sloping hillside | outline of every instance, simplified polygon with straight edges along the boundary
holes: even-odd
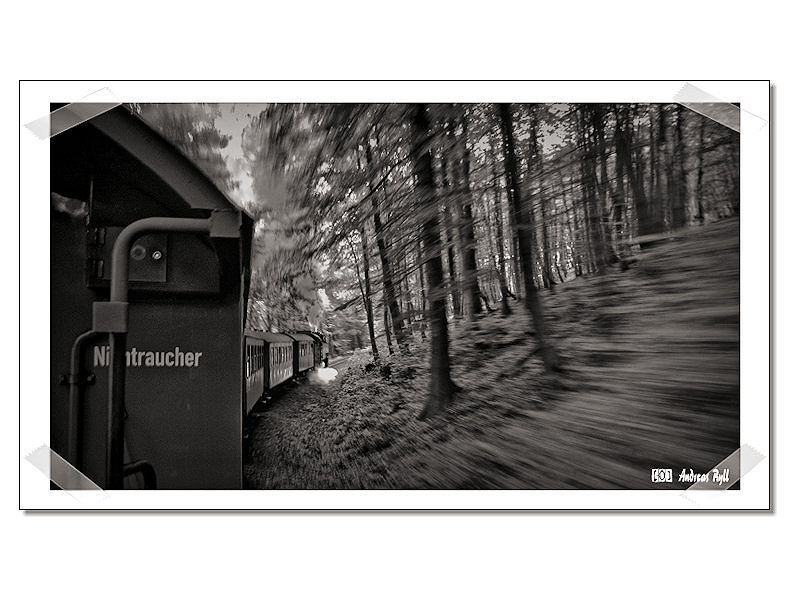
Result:
[[[373,364],[361,354],[339,379],[328,384],[308,383],[292,388],[251,418],[248,460],[245,467],[246,487],[302,489],[371,488],[491,488],[528,489],[688,487],[688,483],[651,484],[651,469],[659,466],[707,471],[739,446],[739,222],[733,218],[651,246],[626,272],[614,269],[604,276],[583,277],[541,293],[550,335],[564,362],[563,372],[546,376],[538,358],[529,354],[536,347],[523,309],[505,320],[496,312],[480,319],[474,327],[459,324],[451,335],[453,379],[463,388],[454,404],[442,415],[423,423],[417,420],[428,387],[427,343],[414,345],[412,356],[395,356]]]

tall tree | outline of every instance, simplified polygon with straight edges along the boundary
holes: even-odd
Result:
[[[396,296],[388,249],[385,238],[376,186],[374,186],[369,195],[373,212],[374,227],[381,266],[383,288],[385,301],[390,313],[390,317],[397,344],[402,351],[408,351],[404,329],[404,322],[402,312]],[[369,140],[365,144],[368,161],[372,160]],[[387,181],[385,175],[380,184],[385,198]]]
[[[608,175],[608,160],[607,141],[605,128],[608,111],[608,106],[596,104],[592,106],[592,119],[594,142],[597,148],[600,171],[600,179],[597,185],[601,212],[600,216],[603,259],[604,265],[610,265],[617,262],[617,257],[613,249],[609,221],[607,199],[611,199],[612,191]]]
[[[705,218],[705,213],[703,195],[704,156],[705,146],[705,116],[699,118],[699,131],[697,157],[698,159],[698,169],[696,189],[697,219],[700,225],[704,224]]]
[[[453,400],[457,388],[450,378],[449,339],[446,312],[445,295],[442,287],[443,275],[441,252],[441,242],[438,223],[438,205],[431,164],[431,157],[429,151],[430,124],[426,104],[417,104],[414,109],[412,124],[412,138],[414,165],[416,180],[415,188],[421,205],[423,218],[421,235],[424,246],[428,285],[428,292],[431,341],[431,375],[428,399],[420,415],[420,419],[427,419],[437,414]]]
[[[652,109],[648,106],[647,113],[649,118],[650,148],[650,199],[644,189],[643,169],[641,152],[633,149],[633,138],[632,109],[626,104],[619,112],[620,117],[618,118],[615,130],[617,155],[627,175],[630,187],[633,192],[636,211],[639,227],[639,234],[643,236],[655,234],[661,231],[661,223],[654,214],[652,202],[656,195],[655,186],[655,156],[654,152],[655,138],[655,132],[652,117]]]
[[[374,320],[372,302],[370,274],[370,265],[368,249],[367,237],[365,229],[365,223],[360,223],[360,234],[362,247],[363,257],[364,285],[364,301],[366,313],[369,335],[373,358],[377,359],[379,355],[375,335]]]
[[[525,297],[527,309],[531,315],[540,353],[547,371],[553,371],[559,367],[559,360],[552,346],[546,341],[545,326],[541,303],[528,265],[531,258],[531,243],[528,233],[528,228],[532,225],[526,214],[526,210],[522,205],[519,183],[518,165],[516,161],[511,106],[507,104],[500,104],[499,108],[504,147],[506,177],[509,191],[512,197],[516,219],[516,232],[521,258],[521,273],[524,278]]]
[[[541,257],[541,277],[545,288],[552,287],[555,283],[552,277],[550,260],[549,229],[549,222],[547,218],[545,199],[543,193],[543,174],[541,150],[538,140],[538,105],[530,104],[528,108],[530,130],[527,153],[528,176],[537,180],[538,190],[532,191],[533,195],[528,200],[537,203],[540,214],[540,231],[542,240],[540,245]],[[536,244],[537,242],[537,223],[534,228]],[[529,185],[534,187],[534,181]]]
[[[501,187],[496,167],[496,160],[491,152],[490,156],[491,176],[493,180],[494,196],[494,219],[496,235],[497,254],[498,262],[498,278],[501,295],[502,315],[507,316],[511,315],[510,305],[508,299],[509,291],[507,283],[506,267],[504,256],[504,244],[502,215]]]
[[[465,296],[469,313],[469,318],[473,319],[482,312],[481,298],[476,259],[476,247],[469,176],[470,172],[470,155],[467,145],[467,125],[462,113],[460,120],[460,135],[456,140],[459,154],[458,161],[460,185],[461,222],[460,231],[463,254],[462,258],[463,264],[464,286]]]
[[[603,192],[596,173],[596,161],[599,154],[596,144],[597,140],[596,128],[600,125],[600,106],[593,104],[582,104],[577,106],[577,131],[581,148],[580,153],[580,170],[582,185],[582,193],[588,218],[591,256],[594,261],[595,271],[606,272],[607,257],[606,250],[606,233],[603,228],[602,215],[602,209],[606,204],[601,202]]]
[[[686,225],[687,217],[686,213],[687,199],[686,158],[684,135],[684,124],[683,109],[686,109],[681,105],[676,103],[675,142],[675,152],[674,157],[675,169],[678,175],[677,185],[672,198],[672,224],[674,228],[680,228]]]
[[[441,157],[442,194],[443,224],[448,262],[448,270],[450,283],[453,317],[457,318],[462,316],[461,297],[457,279],[456,266],[457,250],[455,246],[457,239],[457,225],[453,220],[454,201],[452,171],[448,161],[448,156],[442,152]]]
[[[630,141],[625,128],[630,117],[630,105],[614,105],[615,123],[614,140],[615,152],[615,168],[616,188],[613,194],[613,218],[616,242],[622,242],[624,234],[623,228],[624,222],[626,194],[625,187],[627,168],[631,168]]]

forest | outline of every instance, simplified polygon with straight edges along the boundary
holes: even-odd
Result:
[[[698,420],[723,406],[726,423],[708,438],[717,439],[711,457],[737,436],[739,133],[680,104],[284,104],[246,105],[132,105],[135,110],[192,159],[257,221],[252,284],[247,317],[248,329],[278,332],[309,327],[329,335],[331,357],[352,355],[360,361],[347,372],[371,391],[386,380],[390,388],[410,388],[410,397],[397,408],[419,423],[441,415],[445,428],[475,390],[483,398],[496,396],[504,381],[513,380],[517,390],[549,392],[583,389],[593,373],[611,365],[616,373],[598,375],[611,391],[617,381],[673,382],[673,373],[687,371],[683,386],[698,393],[683,399]],[[609,353],[602,339],[618,332],[630,335]],[[673,366],[661,362],[686,344],[689,353]],[[711,315],[719,332],[693,339],[711,326]],[[402,480],[380,482],[382,486],[405,485]],[[461,477],[458,485],[479,485]],[[724,390],[726,399],[708,398]],[[708,111],[729,105],[705,105]]]

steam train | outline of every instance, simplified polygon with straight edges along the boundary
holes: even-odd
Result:
[[[246,409],[248,413],[258,400],[280,384],[297,377],[328,363],[328,354],[324,355],[325,338],[321,333],[306,331],[291,333],[273,333],[249,331],[245,333],[245,389]]]
[[[164,489],[237,489],[242,486],[243,424],[247,413],[265,392],[326,362],[326,342],[321,334],[310,332],[279,334],[245,331],[254,221],[229,200],[197,166],[129,109],[120,105],[50,138],[50,447],[103,489],[159,488]],[[53,130],[56,117],[75,115],[68,106],[52,110]]]

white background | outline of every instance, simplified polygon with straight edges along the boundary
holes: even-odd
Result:
[[[786,540],[782,462],[786,445],[780,429],[786,414],[779,398],[785,376],[777,362],[774,407],[774,514],[330,514],[27,514],[17,511],[17,351],[12,325],[18,318],[10,277],[16,270],[9,264],[3,357],[9,402],[3,415],[3,537],[11,542],[3,553],[5,579],[16,573],[24,585],[140,587],[149,586],[395,587],[436,585],[461,587],[546,586],[666,587],[672,585],[765,584],[772,573],[778,582],[789,579],[780,540]],[[666,2],[641,9],[634,3],[554,3],[554,10],[532,6],[514,11],[502,3],[455,3],[434,11],[424,2],[403,2],[374,9],[372,3],[290,4],[291,8],[237,6],[228,2],[168,8],[162,3],[136,2],[111,11],[107,3],[61,4],[48,10],[29,4],[7,9],[3,34],[4,168],[13,179],[11,151],[19,135],[18,78],[491,78],[575,79],[579,78],[770,79],[774,82],[774,227],[782,227],[787,213],[781,201],[782,96],[786,34],[769,4],[720,2],[696,8],[689,2]],[[6,197],[11,206],[3,236],[4,252],[18,253],[16,184],[7,181]],[[48,268],[36,268],[22,247],[23,298],[48,274]],[[786,241],[775,231],[775,302],[786,296],[786,279],[780,272]],[[777,303],[774,319],[777,360],[784,357],[780,332],[786,317]],[[23,233],[46,232],[46,222],[23,219]],[[40,355],[46,367],[47,341],[42,334]],[[767,290],[765,276],[757,289]]]

